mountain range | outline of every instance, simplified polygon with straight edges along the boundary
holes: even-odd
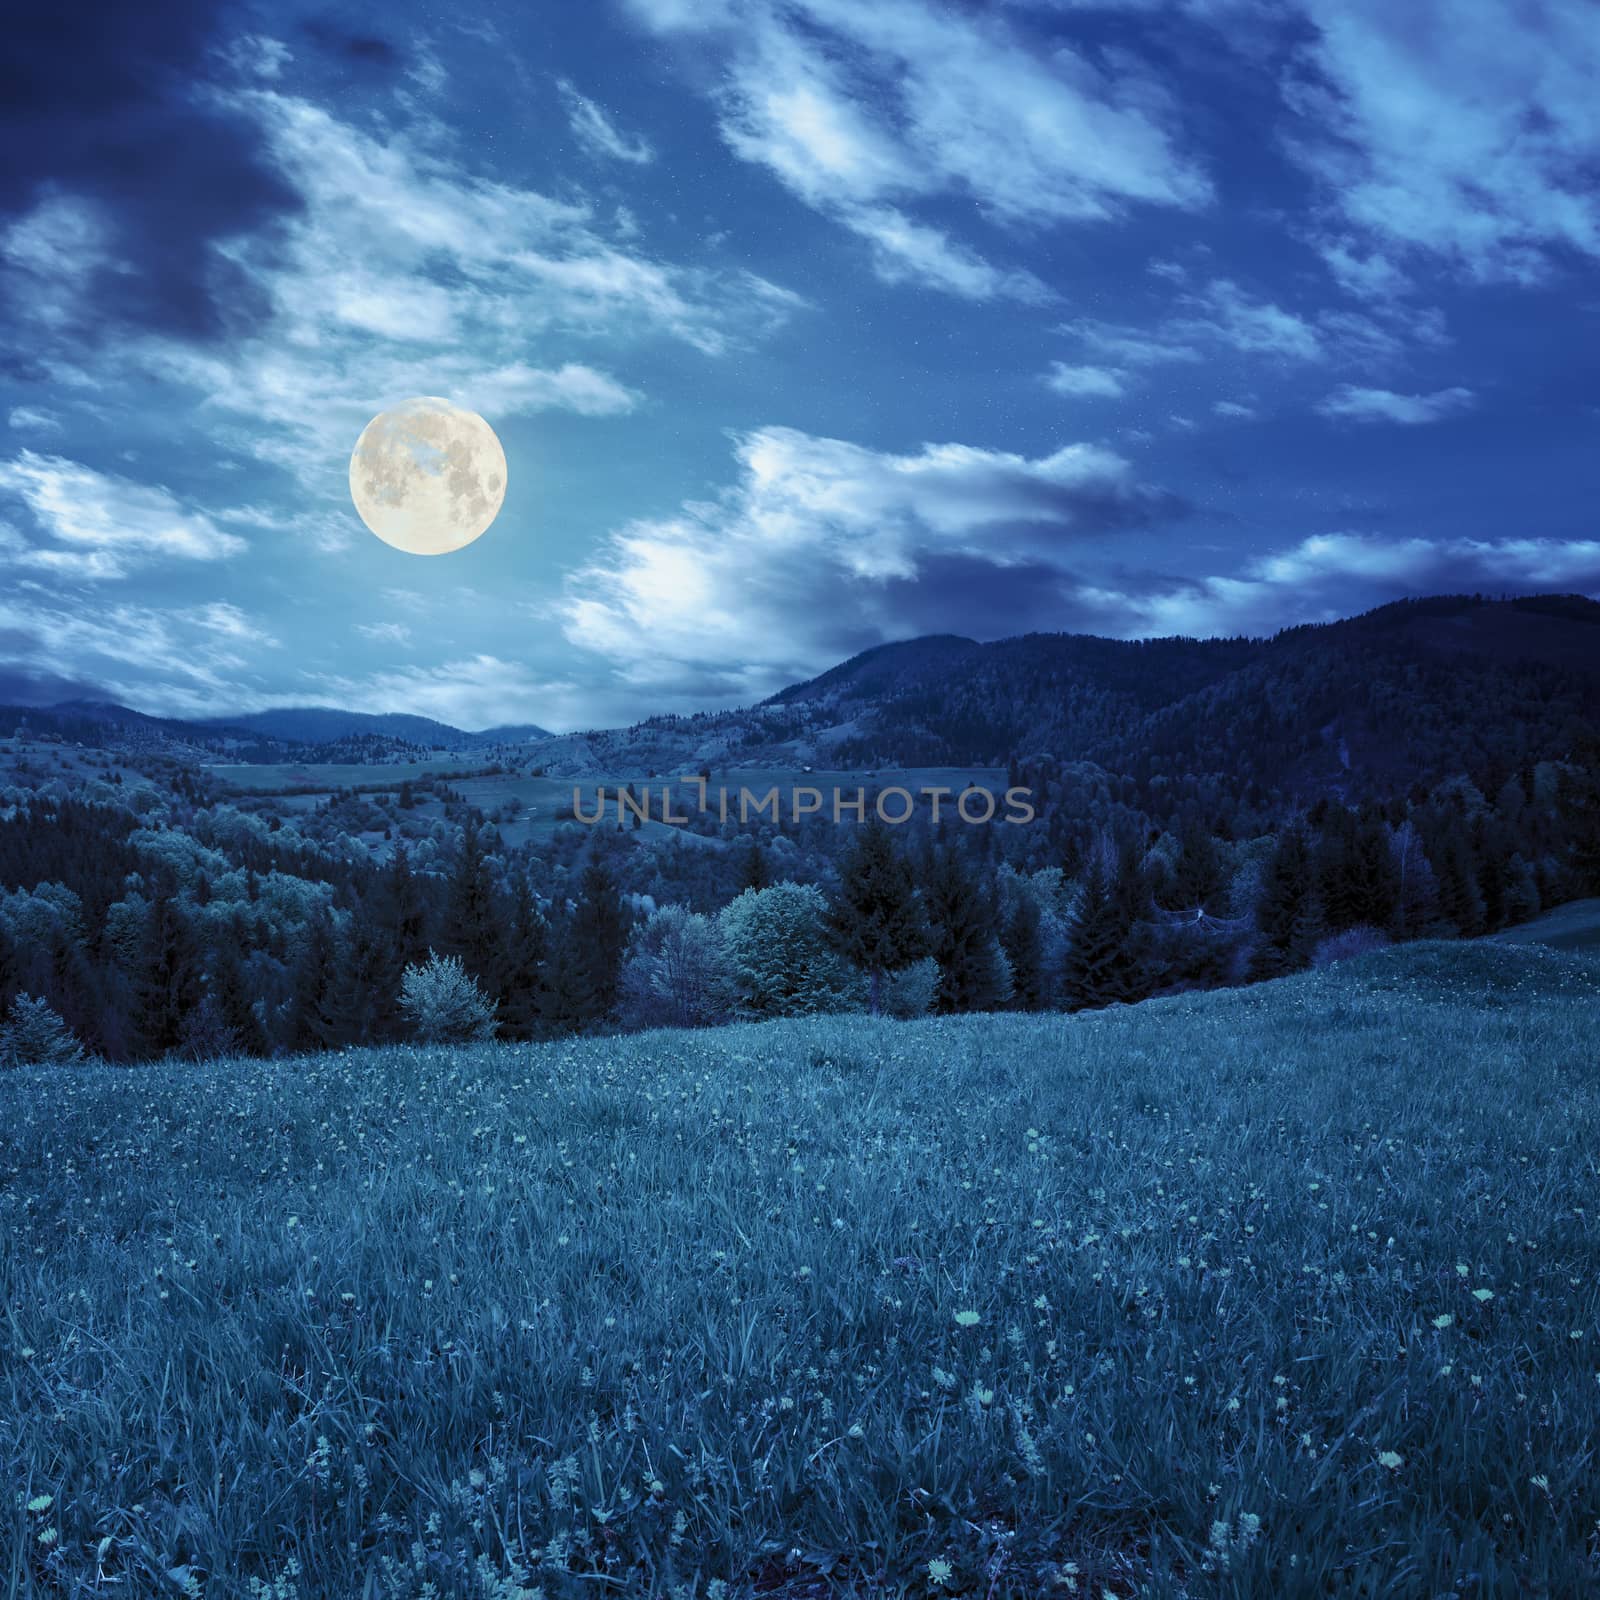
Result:
[[[1461,772],[1518,767],[1564,754],[1582,729],[1600,726],[1600,604],[1581,596],[1549,595],[1508,599],[1450,595],[1398,602],[1355,618],[1289,629],[1270,638],[1113,640],[1069,634],[1035,634],[985,643],[957,636],[932,636],[878,646],[744,710],[650,719],[631,728],[560,737],[532,747],[532,756],[554,775],[631,770],[683,773],[699,766],[788,763],[852,770],[899,766],[996,766],[1014,762],[1089,763],[1134,780],[1145,793],[1193,780],[1293,794],[1385,792]]]
[[[1207,777],[1284,792],[1387,790],[1485,766],[1514,768],[1562,754],[1582,729],[1600,725],[1600,603],[1574,594],[1495,599],[1472,595],[1406,600],[1342,621],[1292,628],[1269,638],[1115,640],[1071,634],[1035,634],[989,642],[942,634],[877,646],[752,707],[650,719],[627,728],[555,736],[531,724],[467,732],[424,717],[318,707],[271,710],[193,721],[156,718],[102,701],[74,700],[46,708],[0,710],[0,733],[22,720],[86,741],[113,729],[228,752],[231,760],[282,760],[287,755],[362,760],[413,749],[463,752],[516,747],[514,758],[561,777],[593,772],[684,772],[698,767],[787,764],[863,770],[891,766],[992,766],[1021,761],[1088,762],[1133,779],[1144,789]]]

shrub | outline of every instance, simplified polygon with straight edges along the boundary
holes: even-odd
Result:
[[[882,1006],[884,1013],[892,1017],[907,1019],[924,1016],[931,1010],[937,994],[941,976],[939,964],[929,955],[888,976],[883,981]]]
[[[496,1031],[495,1008],[455,956],[442,957],[431,953],[427,963],[405,968],[399,1004],[411,1025],[414,1038],[423,1043],[454,1043],[491,1039]]]
[[[1324,968],[1336,962],[1365,954],[1390,944],[1391,940],[1383,930],[1367,925],[1356,925],[1320,941],[1313,950],[1312,963],[1315,968]]]
[[[0,1024],[0,1066],[73,1065],[84,1061],[84,1050],[62,1019],[45,1001],[26,994],[18,994],[11,1004],[4,1024]]]

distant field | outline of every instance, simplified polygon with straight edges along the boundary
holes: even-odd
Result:
[[[372,764],[351,764],[325,765],[298,763],[212,765],[206,769],[218,779],[246,794],[269,795],[297,791],[328,793],[345,787],[366,790],[397,789],[403,781],[481,771],[484,765],[459,756],[388,765]]]
[[[1574,1596],[1598,1593],[1600,1370],[1600,1085],[1592,1051],[1600,962],[1542,948],[1485,943],[1397,948],[1278,983],[1084,1015],[885,1022],[856,1016],[533,1046],[378,1050],[276,1063],[12,1072],[0,1079],[0,1583],[2,1595],[322,1597],[930,1597]]]
[[[585,815],[592,816],[603,788],[608,820],[616,822],[618,791],[632,781],[637,791],[649,790],[651,833],[678,826],[660,822],[664,787],[670,789],[673,816],[688,815],[698,803],[697,786],[678,782],[678,772],[664,775],[614,774],[577,779],[499,774],[451,778],[451,785],[487,815],[511,804],[515,814],[498,824],[508,844],[521,844],[548,833],[570,814],[576,789]],[[953,793],[941,803],[947,808],[970,783],[1002,796],[1007,780],[1003,769],[934,767],[874,769],[874,777],[861,772],[820,771],[806,773],[796,767],[713,768],[708,793],[710,811],[720,820],[720,791],[727,790],[729,820],[739,821],[741,789],[750,791],[752,819],[756,801],[776,787],[785,818],[793,814],[795,789],[811,787],[823,794],[821,815],[832,816],[835,796],[852,801],[859,789],[903,787],[911,791],[924,815],[928,804],[918,792],[925,787],[944,787]],[[470,771],[459,760],[390,766],[234,765],[209,769],[241,794],[295,796],[310,804],[343,787],[372,792],[396,792],[403,780]]]
[[[1600,898],[1592,898],[1562,905],[1527,923],[1495,936],[1504,942],[1544,944],[1558,949],[1577,950],[1600,950]]]

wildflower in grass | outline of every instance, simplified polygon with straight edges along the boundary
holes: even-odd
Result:
[[[979,1312],[972,1310],[963,1310],[955,1313],[954,1319],[957,1326],[964,1328],[974,1327],[981,1322],[981,1316]]]
[[[1403,1458],[1399,1453],[1389,1450],[1380,1452],[1377,1459],[1380,1465],[1391,1470],[1397,1470],[1403,1463]]]
[[[53,1502],[53,1495],[43,1494],[30,1499],[27,1503],[27,1509],[29,1513],[39,1514],[49,1510]]]
[[[941,1587],[949,1584],[954,1575],[954,1569],[952,1563],[935,1557],[928,1562],[928,1575],[930,1583]]]
[[[1432,1326],[1436,1329],[1441,1331],[1451,1326],[1453,1322],[1453,1317],[1449,1314],[1442,1314],[1432,1318]]]
[[[1481,1303],[1486,1303],[1494,1298],[1494,1292],[1486,1288],[1480,1288],[1473,1291],[1473,1296]]]

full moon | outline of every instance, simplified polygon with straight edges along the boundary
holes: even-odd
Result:
[[[363,429],[349,463],[349,485],[354,506],[370,532],[393,547],[416,555],[442,555],[461,549],[484,534],[503,504],[507,478],[506,458],[497,436],[484,418],[443,398],[427,396],[409,399],[375,416]]]

